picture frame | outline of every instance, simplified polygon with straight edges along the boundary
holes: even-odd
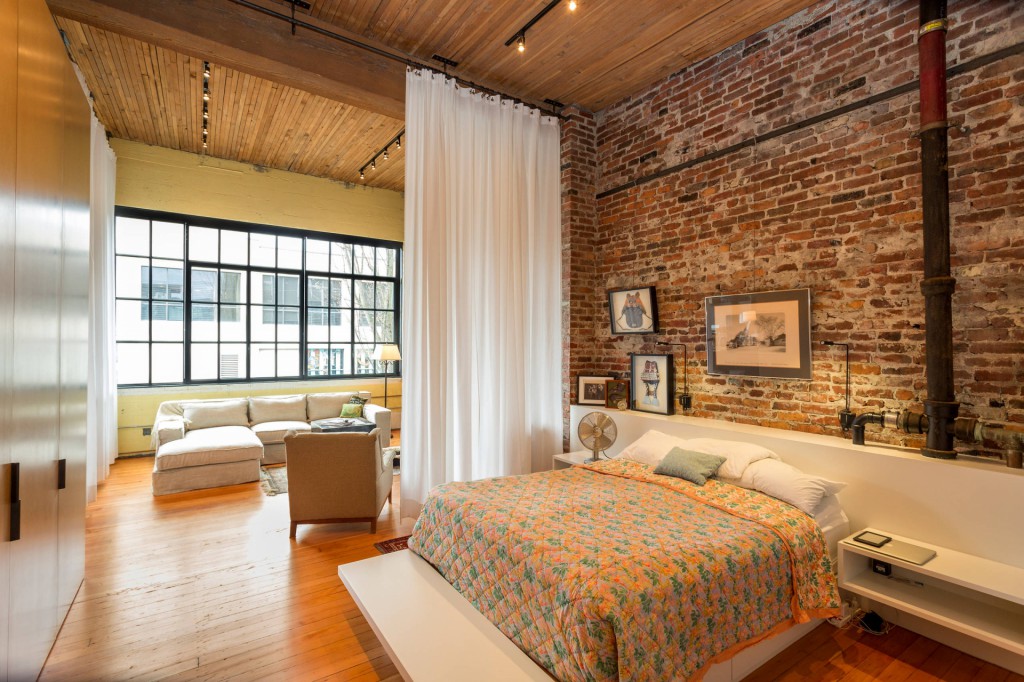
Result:
[[[613,380],[607,381],[606,388],[606,401],[605,405],[607,408],[624,410],[629,409],[631,382],[628,380]]]
[[[672,354],[657,354],[631,353],[631,405],[633,410],[658,414],[670,415],[674,413],[675,392],[674,379],[674,363]]]
[[[594,405],[604,407],[606,403],[606,383],[614,377],[607,376],[594,376],[578,375],[577,398],[577,404],[582,405]]]
[[[808,380],[812,378],[810,335],[811,292],[809,288],[707,297],[705,301],[706,313],[708,373],[721,375]]]
[[[607,291],[610,320],[611,335],[636,334],[650,334],[658,332],[658,319],[656,291],[654,286],[615,289]]]

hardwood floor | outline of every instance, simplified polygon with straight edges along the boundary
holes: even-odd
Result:
[[[372,543],[410,533],[413,522],[398,519],[398,507],[384,506],[376,535],[369,535],[367,523],[299,527],[297,541],[288,541],[288,496],[266,497],[256,483],[154,498],[150,492],[151,458],[119,459],[87,513],[87,577],[41,675],[42,680],[254,680],[399,680],[397,672],[337,576],[338,564],[378,555]],[[869,681],[980,680],[1024,682],[1023,678],[898,628],[882,638],[823,625],[762,667],[748,680],[820,680]]]

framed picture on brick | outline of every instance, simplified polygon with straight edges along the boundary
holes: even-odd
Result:
[[[669,354],[631,354],[631,374],[632,410],[668,415],[673,414],[674,406],[674,371],[673,356]]]
[[[605,406],[606,398],[606,384],[613,378],[608,376],[589,376],[579,375],[578,380],[577,403],[580,405],[592,405]]]
[[[649,334],[658,332],[658,319],[655,286],[616,289],[608,291],[608,301],[610,316],[610,326],[612,335],[633,334]]]
[[[710,297],[705,298],[707,330],[708,374],[811,380],[810,319],[810,289],[789,290]]]

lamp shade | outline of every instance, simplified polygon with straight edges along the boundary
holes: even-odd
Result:
[[[382,361],[401,361],[401,355],[398,346],[393,344],[378,344],[375,347],[371,357],[373,360]]]

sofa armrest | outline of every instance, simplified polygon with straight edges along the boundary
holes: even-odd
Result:
[[[162,445],[185,437],[186,427],[184,418],[171,417],[156,421],[152,430],[152,436],[151,445],[156,452]]]
[[[391,410],[382,406],[372,403],[368,403],[363,406],[364,416],[367,420],[374,422],[377,428],[380,429],[379,440],[382,449],[390,446],[391,438]]]

